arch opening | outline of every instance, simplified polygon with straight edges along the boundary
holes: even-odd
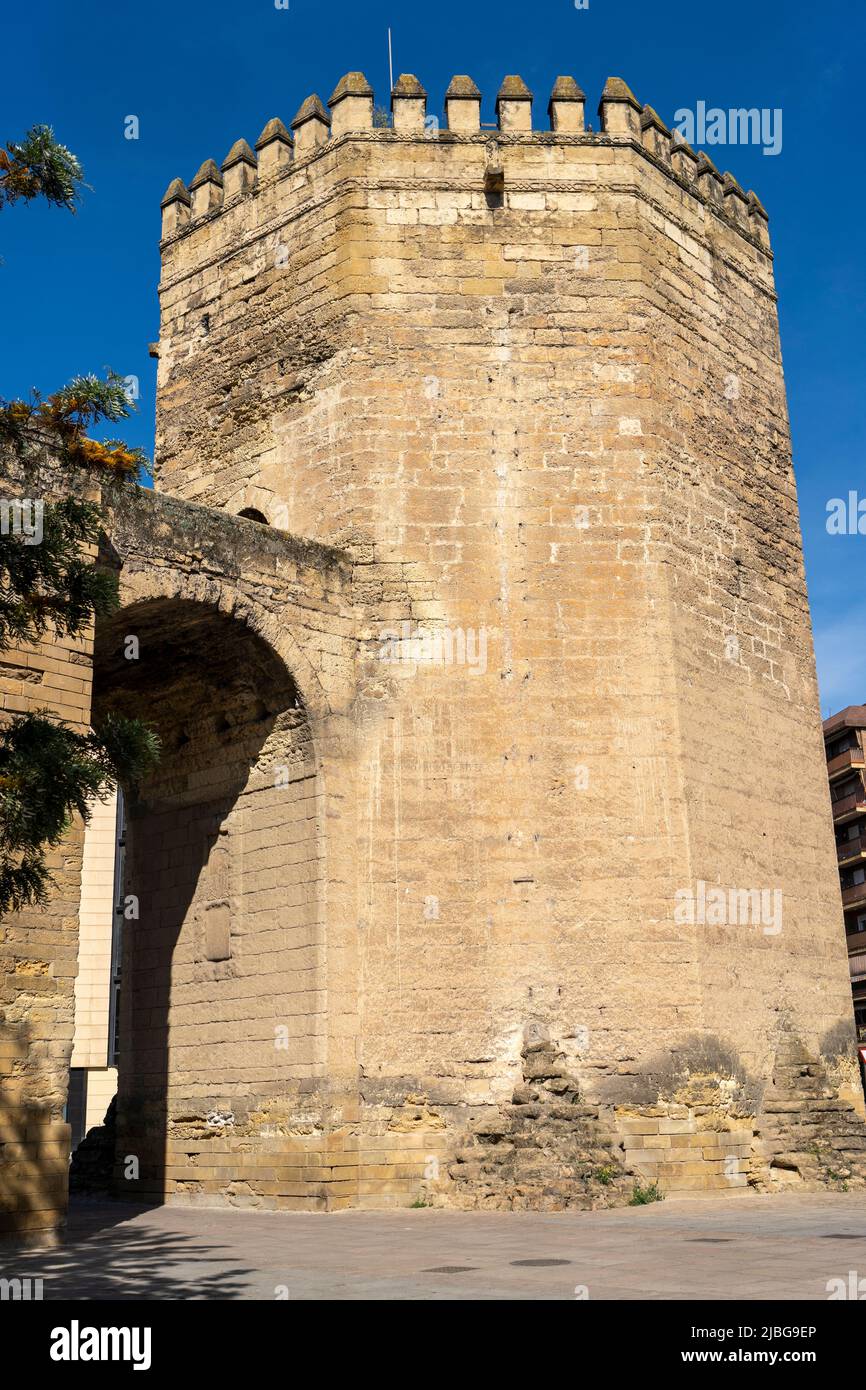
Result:
[[[154,726],[163,744],[160,765],[141,787],[128,790],[119,1038],[116,1177],[118,1190],[150,1200],[230,1201],[242,1189],[254,1205],[265,1203],[259,1154],[274,1124],[290,1128],[316,1109],[309,1080],[317,1071],[320,1050],[316,1009],[322,914],[317,768],[309,720],[296,683],[274,650],[246,624],[203,602],[164,598],[131,604],[97,625],[94,662],[94,717],[110,710],[145,718]],[[126,1156],[135,1155],[139,1169],[132,1177],[123,1169]]]

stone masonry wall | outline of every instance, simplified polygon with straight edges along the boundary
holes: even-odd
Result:
[[[113,517],[106,557],[119,567],[123,608],[96,633],[96,708],[149,710],[163,745],[159,770],[128,800],[126,890],[134,914],[125,924],[115,1179],[118,1192],[181,1202],[324,1209],[345,1204],[357,1187],[357,1173],[328,1156],[354,1095],[346,1097],[339,1050],[355,974],[340,948],[340,885],[351,864],[340,847],[341,798],[351,794],[352,772],[342,762],[339,707],[346,703],[355,651],[347,590],[349,569],[338,552],[296,541],[255,523],[146,495]]]
[[[70,1135],[65,1118],[69,1061],[72,1045],[83,827],[76,822],[63,844],[45,857],[54,882],[47,907],[7,915],[0,922],[0,1239],[51,1242],[65,1221]],[[88,726],[91,692],[91,641],[49,640],[0,654],[0,691],[3,718],[44,709],[82,732]],[[0,498],[35,500],[49,495],[50,476],[25,472],[8,459],[0,465]]]
[[[159,487],[231,511],[258,506],[275,526],[341,543],[352,556],[364,647],[352,715],[357,733],[358,939],[361,1201],[408,1201],[420,1186],[449,1201],[447,1157],[478,1124],[498,1126],[523,1081],[526,1028],[548,1029],[582,1104],[599,1107],[621,1158],[642,1121],[684,1132],[700,1158],[686,1179],[739,1188],[787,1028],[819,1067],[849,1009],[789,444],[766,218],[756,198],[672,141],[660,120],[612,78],[601,101],[601,134],[586,132],[576,96],[554,103],[552,133],[531,130],[526,96],[496,133],[481,132],[474,98],[447,101],[448,129],[431,135],[395,93],[395,130],[372,130],[360,96],[349,124],[298,126],[295,153],[260,142],[258,175],[251,162],[190,214],[174,184],[165,204],[158,416]],[[677,910],[698,885],[781,895],[781,930],[761,916],[712,925]],[[440,651],[417,646],[418,631],[439,637]]]

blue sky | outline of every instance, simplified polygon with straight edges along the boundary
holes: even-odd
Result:
[[[557,73],[572,73],[586,90],[591,122],[606,75],[622,76],[670,125],[678,108],[707,106],[782,108],[782,152],[766,157],[758,146],[714,147],[707,152],[759,195],[770,213],[785,363],[823,710],[866,701],[866,596],[855,587],[866,553],[866,537],[827,534],[826,502],[854,491],[866,498],[864,400],[864,210],[862,77],[866,8],[856,1],[734,0],[715,6],[643,0],[593,0],[582,10],[571,0],[404,3],[292,0],[284,10],[269,0],[149,0],[143,4],[70,3],[13,4],[4,16],[4,70],[0,104],[0,140],[14,139],[36,122],[47,122],[82,161],[91,187],[77,216],[35,205],[6,209],[0,219],[0,324],[0,394],[7,397],[61,384],[78,372],[113,368],[141,383],[140,412],[123,434],[152,453],[155,368],[146,344],[157,337],[159,201],[172,176],[189,179],[208,155],[220,161],[241,134],[252,143],[272,114],[290,121],[304,97],[315,89],[325,101],[345,70],[364,69],[383,105],[388,99],[387,27],[393,28],[395,72],[415,71],[430,93],[430,110],[441,113],[443,92],[455,71],[472,74],[486,96],[482,120],[494,120],[493,101],[503,74],[518,71],[536,92],[536,120],[543,124],[550,87]],[[139,117],[139,140],[123,138],[128,115]]]

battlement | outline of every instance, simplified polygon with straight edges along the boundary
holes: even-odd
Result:
[[[716,215],[765,251],[769,251],[768,215],[754,192],[745,192],[731,172],[720,172],[706,154],[698,154],[667,126],[651,106],[642,104],[622,78],[608,77],[598,107],[599,131],[585,122],[586,95],[572,76],[557,77],[547,105],[548,129],[533,126],[534,95],[519,75],[506,76],[496,96],[496,125],[481,124],[482,94],[469,75],[454,76],[444,97],[445,128],[427,112],[428,94],[415,75],[402,74],[391,91],[391,126],[375,124],[373,89],[362,72],[349,72],[339,81],[326,106],[315,93],[304,100],[288,129],[279,118],[270,119],[252,149],[245,139],[237,139],[220,167],[208,157],[187,186],[179,177],[172,180],[161,203],[163,241],[187,234],[204,221],[257,190],[297,173],[306,178],[309,165],[348,140],[376,143],[427,142],[440,149],[475,144],[489,145],[482,187],[487,194],[508,192],[508,173],[497,151],[506,146],[621,146],[635,150]]]

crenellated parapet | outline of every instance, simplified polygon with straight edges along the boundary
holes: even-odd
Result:
[[[191,216],[197,218],[220,207],[224,196],[224,179],[213,159],[206,159],[190,184],[189,191],[192,199]]]
[[[414,74],[401,74],[390,93],[391,125],[374,125],[374,90],[361,71],[347,73],[338,83],[326,105],[316,93],[306,97],[288,128],[276,117],[268,122],[252,149],[244,138],[235,142],[220,168],[208,158],[188,186],[174,178],[162,201],[164,240],[186,231],[257,188],[305,167],[310,161],[350,140],[375,143],[429,141],[441,149],[475,143],[507,145],[628,147],[638,151],[707,207],[765,250],[769,248],[767,215],[755,193],[744,191],[732,173],[719,171],[707,154],[698,154],[647,104],[642,104],[622,78],[607,78],[598,107],[598,131],[585,123],[586,95],[572,76],[557,76],[547,106],[548,126],[541,130],[533,116],[534,96],[520,75],[506,75],[495,99],[496,127],[481,125],[482,93],[470,75],[455,75],[444,94],[444,126],[428,114],[428,93]],[[495,185],[482,173],[481,184],[489,193]],[[508,191],[508,173],[495,188]]]
[[[572,76],[561,76],[556,79],[548,106],[548,113],[551,131],[558,134],[566,134],[583,133],[585,128],[585,94]]]
[[[371,128],[373,123],[373,106],[374,92],[362,72],[352,72],[342,78],[329,100],[328,105],[331,112],[331,137],[335,139],[358,130]]]
[[[411,134],[424,132],[426,125],[426,115],[427,93],[417,78],[411,74],[403,74],[398,79],[391,92],[392,127],[397,134]]]
[[[279,118],[272,118],[266,125],[256,143],[255,148],[258,159],[258,176],[263,181],[277,174],[291,162],[294,142],[292,136]]]
[[[256,180],[257,162],[255,155],[245,139],[239,139],[232,147],[222,165],[225,200],[229,201],[252,188]]]
[[[296,161],[300,161],[313,154],[328,142],[330,134],[330,119],[318,95],[314,94],[305,100],[290,125],[295,134],[294,152]]]

